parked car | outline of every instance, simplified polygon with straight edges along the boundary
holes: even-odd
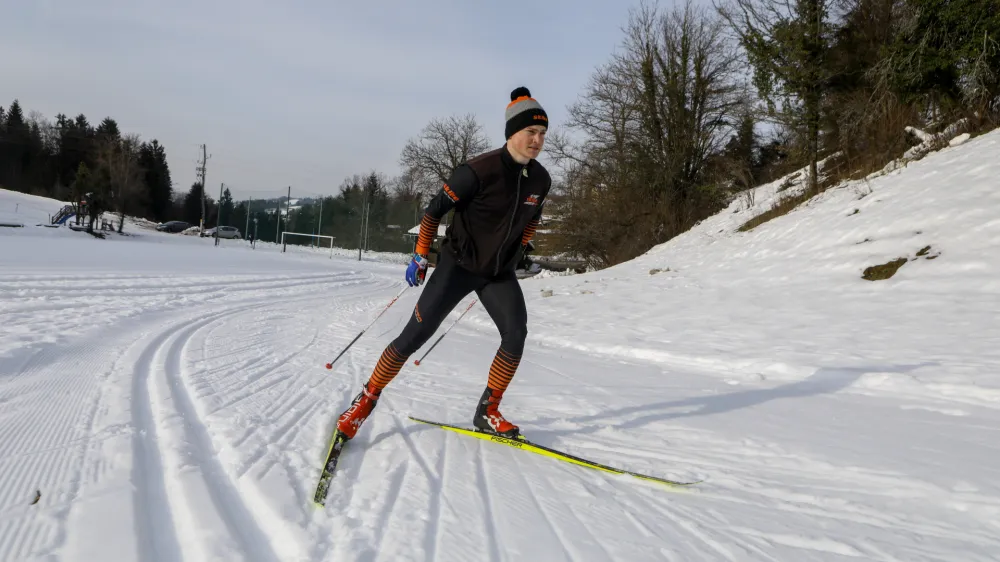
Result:
[[[229,239],[242,238],[240,231],[237,228],[229,226],[221,226],[219,227],[206,230],[205,229],[204,236],[209,237],[214,237],[217,229],[219,238],[225,238]]]
[[[190,224],[183,221],[170,221],[163,223],[156,226],[157,231],[173,233],[181,232],[191,227]]]

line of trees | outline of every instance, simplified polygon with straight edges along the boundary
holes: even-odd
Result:
[[[63,200],[79,202],[89,193],[92,202],[90,213],[92,219],[109,210],[118,213],[118,229],[120,233],[126,214],[158,221],[167,220],[174,211],[172,186],[165,148],[155,139],[145,143],[137,134],[123,134],[115,120],[109,117],[94,127],[82,113],[72,119],[60,113],[52,123],[37,112],[26,113],[16,98],[7,108],[0,107],[0,187]]]

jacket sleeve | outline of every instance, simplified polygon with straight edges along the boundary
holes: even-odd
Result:
[[[461,208],[468,204],[479,188],[479,179],[468,165],[462,165],[454,170],[449,180],[445,182],[426,208],[421,223],[415,252],[425,256],[429,253],[430,247],[436,234],[441,220],[451,209],[456,207]]]
[[[541,220],[542,214],[542,209],[544,205],[544,201],[539,205],[535,214],[525,228],[522,234],[522,246],[526,246],[532,239]]]
[[[532,239],[536,232],[536,230],[541,221],[544,206],[546,202],[548,193],[551,188],[551,178],[548,185],[545,189],[539,202],[538,207],[534,215],[525,228],[522,234],[522,246],[526,246]]]

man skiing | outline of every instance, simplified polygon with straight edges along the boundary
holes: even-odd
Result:
[[[382,392],[412,355],[430,338],[453,308],[473,290],[500,331],[501,343],[490,368],[487,385],[475,410],[473,423],[478,429],[513,438],[519,437],[519,428],[500,415],[499,404],[519,365],[527,332],[527,312],[522,292],[514,271],[540,220],[542,208],[551,185],[550,175],[536,159],[543,146],[548,124],[547,114],[526,88],[520,87],[511,92],[511,101],[506,109],[505,146],[475,157],[456,168],[449,179],[428,205],[423,216],[414,255],[404,275],[410,286],[422,285],[425,277],[428,253],[441,219],[454,207],[455,215],[442,243],[438,263],[402,332],[384,349],[369,379],[346,411],[339,417],[337,428],[348,439],[353,438],[363,422],[372,412]]]

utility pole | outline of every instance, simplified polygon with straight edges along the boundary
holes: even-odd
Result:
[[[288,186],[288,198],[286,202],[286,219],[285,217],[286,231],[287,231],[290,219],[290,186]],[[287,240],[283,244],[282,252],[286,251],[287,245]],[[280,213],[280,201],[279,203],[279,215]]]
[[[321,229],[322,223],[322,215],[323,197],[321,197],[319,204],[319,210],[317,230],[315,234],[322,235]],[[314,239],[314,243],[318,248],[318,238]]]
[[[279,200],[276,204],[276,213],[277,223],[276,228],[275,243],[277,244],[279,240],[280,232],[281,219],[280,206],[280,196]]]
[[[246,220],[246,224],[245,229],[243,233],[244,237],[249,236],[249,223],[251,211],[252,203],[252,196],[251,196],[247,207]]]
[[[368,191],[367,186],[362,188],[363,192],[362,206],[361,210],[360,219],[359,246],[359,255],[358,260],[361,261],[362,257],[362,250],[364,243],[366,228],[365,219],[367,212],[366,210],[367,206]]]
[[[200,165],[196,169],[200,177],[200,183],[202,191],[201,202],[201,217],[199,227],[199,235],[202,235],[204,231],[205,216],[206,208],[206,199],[205,195],[206,185],[206,172],[208,156],[206,150],[206,145],[202,143],[202,159]]]
[[[214,241],[215,246],[219,246],[219,229],[221,225],[222,202],[224,183],[220,183],[219,206],[217,214],[217,222],[214,234],[215,242]]]

